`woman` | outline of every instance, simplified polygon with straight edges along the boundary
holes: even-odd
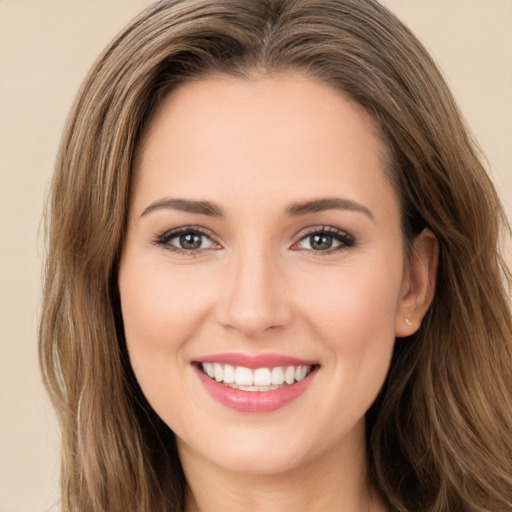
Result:
[[[443,79],[423,47],[397,19],[376,1],[346,0],[324,1],[187,0],[158,2],[141,14],[105,51],[93,67],[78,96],[64,134],[52,188],[48,257],[40,339],[42,371],[60,418],[63,435],[63,510],[207,511],[211,510],[504,511],[512,508],[511,322],[507,296],[509,275],[498,249],[500,233],[506,222],[496,194]]]

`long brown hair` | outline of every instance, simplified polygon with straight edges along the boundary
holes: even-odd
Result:
[[[510,511],[512,507],[512,325],[507,295],[510,278],[498,247],[506,221],[498,197],[482,165],[480,154],[437,67],[419,42],[395,16],[374,0],[163,0],[148,8],[109,45],[90,71],[76,99],[63,134],[48,207],[48,247],[40,337],[40,361],[45,382],[58,414],[62,433],[62,512],[159,512],[183,510],[184,480],[172,433],[148,405],[132,373],[126,352],[117,287],[117,263],[123,239],[134,158],[144,127],[164,96],[179,84],[214,71],[239,76],[293,70],[330,85],[366,108],[378,122],[390,155],[388,169],[403,205],[403,230],[409,242],[425,225],[435,233],[441,250],[435,299],[419,331],[408,339],[397,340],[389,375],[378,399],[367,414],[367,441],[370,478],[392,510],[404,512]]]

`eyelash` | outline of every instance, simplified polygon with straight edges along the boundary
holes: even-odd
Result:
[[[316,256],[323,256],[349,249],[356,246],[356,241],[354,237],[347,232],[331,226],[321,226],[310,229],[300,234],[297,241],[292,246],[292,250],[301,250],[294,248],[300,243],[313,236],[326,236],[340,243],[339,245],[325,250],[302,249]],[[198,235],[207,239],[214,245],[216,245],[215,249],[221,248],[220,244],[211,233],[203,228],[196,226],[188,226],[167,231],[157,236],[153,243],[166,249],[171,251],[190,256],[196,256],[210,248],[186,249],[174,246],[170,243],[170,241],[183,235]]]
[[[154,241],[154,244],[162,247],[170,251],[190,256],[196,256],[202,253],[206,249],[193,249],[195,250],[181,248],[171,245],[170,241],[183,235],[197,235],[209,239],[212,243],[220,248],[220,244],[216,241],[214,236],[208,231],[203,228],[195,226],[187,226],[185,227],[179,228],[167,231],[158,236]]]
[[[311,228],[299,235],[298,241],[293,244],[292,248],[296,246],[301,242],[313,236],[326,236],[340,243],[338,246],[324,250],[303,249],[306,251],[316,256],[324,256],[352,248],[356,246],[356,241],[354,237],[345,231],[339,229],[331,226],[323,226],[319,227]]]

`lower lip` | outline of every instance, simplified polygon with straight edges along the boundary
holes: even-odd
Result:
[[[229,408],[238,412],[251,413],[265,413],[275,411],[289,404],[303,394],[316,374],[316,367],[302,380],[291,385],[287,386],[271,391],[245,391],[229,387],[212,379],[202,372],[199,368],[194,367],[202,384],[213,399],[219,403]]]

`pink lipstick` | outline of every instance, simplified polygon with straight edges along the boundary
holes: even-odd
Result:
[[[319,368],[318,362],[274,354],[267,354],[251,355],[236,353],[224,353],[201,357],[194,360],[193,365],[200,381],[212,398],[223,405],[239,412],[265,413],[277,410],[292,402],[303,394],[314,378]]]

